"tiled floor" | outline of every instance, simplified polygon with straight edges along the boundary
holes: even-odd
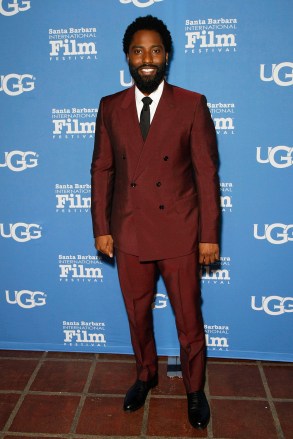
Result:
[[[188,423],[186,412],[187,406],[182,380],[178,378],[168,378],[166,374],[167,368],[167,357],[160,358],[159,386],[150,392],[144,408],[134,413],[123,413],[122,405],[125,392],[134,381],[135,369],[133,357],[121,355],[107,355],[10,351],[0,351],[0,439],[27,438],[70,439],[119,438],[182,438],[199,437],[219,439],[293,439],[293,364],[252,361],[219,360],[213,359],[208,360],[206,392],[210,402],[212,411],[211,421],[207,429],[203,431],[194,430]]]

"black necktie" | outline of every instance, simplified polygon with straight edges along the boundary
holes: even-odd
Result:
[[[147,136],[149,130],[150,124],[150,104],[152,103],[152,99],[148,97],[144,97],[142,100],[143,104],[144,104],[140,115],[140,125],[143,139],[145,140]]]

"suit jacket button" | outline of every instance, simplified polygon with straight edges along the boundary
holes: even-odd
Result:
[[[124,160],[126,159],[126,155],[124,153],[122,156],[123,161]]]
[[[168,156],[164,156],[163,160],[166,161],[170,158]]]
[[[160,181],[156,183],[156,186],[159,187],[161,186],[161,182]]]
[[[136,188],[136,183],[134,182],[133,182],[129,185],[134,188],[135,186]]]
[[[163,210],[165,206],[164,205],[160,205],[159,208],[159,209]]]

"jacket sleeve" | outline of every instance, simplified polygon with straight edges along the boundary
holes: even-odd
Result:
[[[112,198],[114,177],[114,164],[112,147],[110,140],[104,121],[104,102],[102,98],[99,108],[96,121],[95,141],[91,167],[91,208],[93,227],[93,232],[95,237],[108,234],[111,234],[110,227],[110,222]]]
[[[192,158],[198,191],[200,220],[199,241],[209,243],[219,243],[220,213],[220,198],[218,170],[218,154],[215,128],[208,108],[205,96],[201,96],[196,108],[191,134],[191,146]]]

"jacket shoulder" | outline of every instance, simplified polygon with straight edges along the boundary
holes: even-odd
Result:
[[[110,95],[105,96],[101,98],[101,102],[105,103],[105,104],[118,102],[124,99],[124,98],[129,90],[130,89],[126,89],[121,91],[120,91]]]
[[[204,95],[198,92],[192,91],[178,86],[172,85],[171,85],[174,95],[174,96],[178,96],[182,97],[183,96],[187,98],[198,100],[200,100]]]

